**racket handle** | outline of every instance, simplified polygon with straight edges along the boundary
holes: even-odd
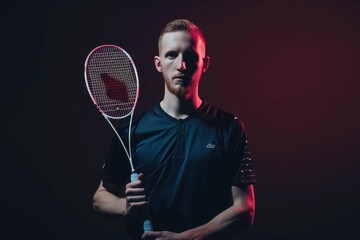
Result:
[[[145,219],[143,223],[143,228],[144,232],[148,232],[153,231],[153,229],[149,214],[148,209],[146,209],[145,215]],[[137,181],[138,179],[138,174],[135,172],[134,171],[131,175],[131,182]]]
[[[153,231],[153,229],[152,225],[151,220],[147,219],[145,219],[143,223],[143,226],[144,232],[149,232]]]
[[[131,175],[131,182],[137,181],[138,179],[138,174],[135,172],[134,171]]]

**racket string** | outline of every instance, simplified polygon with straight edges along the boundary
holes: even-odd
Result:
[[[93,99],[100,109],[102,111],[106,114],[113,117],[120,117],[128,114],[132,111],[137,98],[138,90],[138,86],[136,70],[132,61],[126,53],[113,48],[103,48],[96,52],[89,58],[87,76],[90,90],[93,96]]]

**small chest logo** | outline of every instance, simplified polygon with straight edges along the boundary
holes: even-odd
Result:
[[[214,149],[216,145],[214,144],[208,143],[206,147],[206,148],[210,149]]]

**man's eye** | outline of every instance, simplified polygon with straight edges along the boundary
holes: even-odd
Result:
[[[177,55],[176,53],[170,53],[166,54],[166,57],[170,59],[174,59],[178,56]]]
[[[197,54],[195,53],[197,52],[190,51],[188,53],[187,51],[184,55],[184,59],[188,62],[190,63],[194,63],[198,62],[199,58]]]

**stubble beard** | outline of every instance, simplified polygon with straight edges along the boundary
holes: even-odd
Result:
[[[170,93],[174,94],[176,96],[181,99],[185,99],[187,94],[187,92],[186,87],[185,87],[181,85],[174,85],[169,81],[171,80],[167,80],[164,78],[165,83],[166,87]]]

